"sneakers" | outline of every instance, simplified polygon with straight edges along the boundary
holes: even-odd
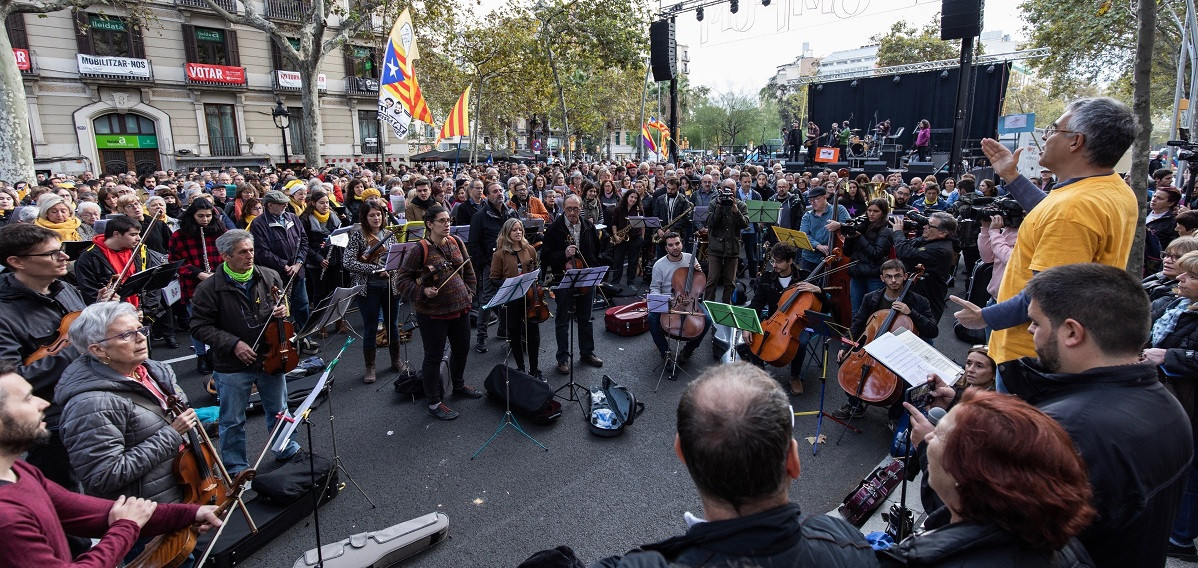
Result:
[[[479,337],[476,342],[475,348],[474,349],[477,353],[482,354],[487,353],[488,349],[485,343],[485,337]]]
[[[679,354],[677,361],[680,364],[687,363],[693,355],[695,349],[688,348],[684,348]]]
[[[453,396],[460,398],[467,398],[476,399],[481,398],[484,396],[482,392],[472,387],[465,385],[455,388],[452,391]]]
[[[864,416],[866,409],[864,405],[854,405],[850,403],[847,403],[840,408],[832,413],[833,417],[840,419],[858,418]]]
[[[428,409],[430,415],[435,418],[446,421],[456,419],[460,414],[451,409],[443,403],[439,403],[436,407],[432,407]]]
[[[196,364],[198,373],[203,376],[210,375],[212,374],[212,367],[211,356],[206,353],[201,355],[196,355]],[[215,395],[215,392],[211,393]]]
[[[1185,546],[1175,544],[1170,540],[1167,547],[1167,557],[1175,558],[1187,562],[1198,562],[1198,549],[1192,544]]]

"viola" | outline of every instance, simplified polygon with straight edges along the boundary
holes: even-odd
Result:
[[[751,334],[750,343],[750,351],[763,361],[777,367],[782,367],[792,362],[800,347],[800,335],[806,327],[805,315],[808,310],[819,311],[823,308],[822,301],[816,293],[797,290],[797,281],[785,289],[780,298],[778,308],[761,324],[762,334]],[[825,266],[835,257],[841,256],[841,249],[834,249],[831,255],[819,263],[805,282],[809,282],[820,277]]]
[[[70,326],[80,314],[80,311],[76,311],[65,314],[52,340],[48,344],[41,346],[24,360],[23,364],[27,366],[46,357],[57,355],[70,344],[68,332]]]
[[[903,380],[876,360],[864,349],[864,345],[874,340],[878,335],[902,328],[918,334],[913,321],[908,315],[901,314],[892,307],[888,310],[879,310],[871,314],[862,338],[841,364],[838,373],[838,381],[841,387],[846,393],[856,397],[867,403],[885,407],[889,407],[899,400],[903,394]],[[923,277],[924,269],[923,265],[918,265],[915,272],[909,275],[896,301],[901,303],[915,281]]]
[[[296,335],[293,324],[284,317],[272,317],[265,329],[262,336],[263,345],[266,352],[263,359],[263,371],[268,374],[287,374],[298,366],[300,359],[296,346],[290,339]],[[272,286],[271,293],[276,305],[282,300],[283,294],[277,286]]]
[[[581,247],[577,246],[577,254],[572,258],[567,260],[565,264],[565,270],[589,268],[585,260],[582,255]],[[587,294],[592,289],[589,287],[574,288],[574,291],[579,295]],[[567,247],[571,245],[577,245],[572,234],[567,230]]]
[[[692,253],[688,268],[678,267],[672,275],[672,288],[673,296],[670,303],[670,312],[661,316],[661,324],[664,334],[672,338],[682,340],[694,339],[703,333],[706,322],[702,308],[703,294],[706,283],[705,276],[701,271],[696,270],[697,262],[695,255],[697,248],[697,242],[692,244]]]
[[[176,455],[173,465],[173,471],[179,481],[184,497],[182,502],[203,505],[214,505],[224,501],[229,491],[228,485],[229,479],[217,451],[205,433],[202,436],[196,432],[203,429],[196,427],[187,432],[185,447]],[[187,406],[175,396],[167,399],[172,415],[176,417],[186,412]]]
[[[535,282],[526,294],[527,303],[526,312],[526,316],[529,322],[538,324],[548,320],[550,314],[548,306],[546,302],[546,293],[544,287]]]
[[[846,327],[850,325],[853,317],[850,291],[851,285],[851,276],[847,269],[850,263],[849,258],[845,255],[839,255],[836,259],[829,261],[827,275],[821,287],[828,295],[830,306],[829,311],[837,322]],[[830,232],[827,245],[829,250],[835,249],[844,250],[845,240],[841,230]],[[839,191],[834,191],[830,204],[833,220],[837,220],[837,211],[839,207]],[[849,176],[846,169],[844,177]]]

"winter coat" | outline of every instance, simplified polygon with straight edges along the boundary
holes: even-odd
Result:
[[[255,265],[265,267],[281,274],[286,273],[286,267],[306,259],[310,245],[305,228],[297,216],[288,210],[276,219],[267,212],[255,219],[250,226],[250,233],[254,237]],[[304,276],[302,269],[295,278],[298,287]]]
[[[203,281],[197,287],[192,301],[191,334],[193,338],[211,346],[209,353],[213,354],[213,369],[218,372],[262,372],[261,358],[248,366],[235,356],[234,350],[239,340],[252,346],[270,320],[274,302],[271,292],[272,287],[283,289],[284,285],[278,273],[267,267],[255,265],[248,295],[235,285],[221,267],[216,268],[214,276]]]
[[[911,289],[926,298],[931,306],[934,319],[938,322],[946,307],[948,287],[947,281],[951,274],[954,249],[952,240],[947,238],[928,241],[921,237],[908,240],[902,233],[894,233],[897,258],[903,262],[908,273],[914,272],[917,265],[922,264],[926,270],[924,277],[915,283]]]
[[[736,199],[734,206],[726,206],[716,200],[710,207],[707,220],[709,233],[708,256],[739,257],[743,247],[743,241],[741,237],[741,231],[749,225],[745,202]]]
[[[1082,568],[1094,566],[1088,555],[1077,539],[1073,539],[1058,551],[1047,552],[1030,548],[1016,536],[993,523],[970,521],[947,524],[948,510],[943,508],[932,513],[924,527],[930,531],[909,538],[887,550],[877,552],[882,567],[971,568]]]
[[[882,264],[891,258],[891,254],[894,248],[894,230],[886,225],[876,231],[868,230],[851,237],[846,237],[845,246],[850,260],[856,263],[849,267],[849,272],[852,277],[866,279],[876,279],[880,277]]]
[[[0,359],[17,363],[16,372],[32,384],[34,395],[48,401],[54,400],[53,391],[62,373],[81,353],[75,346],[68,346],[55,355],[50,355],[26,365],[22,362],[44,345],[49,345],[56,336],[65,315],[83,310],[87,305],[74,287],[60,280],[52,282],[49,296],[36,293],[18,280],[12,272],[0,273]],[[45,420],[50,428],[57,428],[61,407],[52,403],[45,411]]]
[[[1198,421],[1194,420],[1198,412],[1198,310],[1184,310],[1179,316],[1172,331],[1165,335],[1163,339],[1151,347],[1166,349],[1165,360],[1157,369],[1163,383],[1177,398],[1191,420],[1192,432],[1198,441]],[[1155,322],[1169,310],[1178,305],[1183,299],[1175,297],[1163,306],[1159,306],[1152,312],[1152,321]]]

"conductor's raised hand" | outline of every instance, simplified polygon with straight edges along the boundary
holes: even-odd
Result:
[[[951,294],[948,299],[962,308],[962,309],[954,313],[954,317],[965,327],[969,329],[983,329],[987,326],[982,315],[982,311],[980,307],[973,303]]]

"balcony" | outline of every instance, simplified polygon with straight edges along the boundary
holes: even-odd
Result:
[[[127,84],[134,83],[153,83],[153,76],[152,67],[148,60],[135,58],[100,56],[77,54],[77,61],[81,80],[87,83]]]
[[[377,97],[379,89],[379,80],[372,78],[346,77],[346,92],[347,96],[362,97]]]
[[[265,0],[265,17],[269,19],[280,20],[295,22],[300,22],[304,20],[311,8],[311,3],[303,0]]]
[[[186,63],[185,68],[186,83],[191,87],[202,89],[210,88],[220,90],[245,90],[247,86],[245,71],[244,67],[235,67],[194,63]]]
[[[211,7],[203,0],[174,0],[175,6],[181,9],[190,10],[199,10],[212,11]],[[233,13],[237,13],[237,4],[236,0],[214,0],[216,4],[228,12]]]
[[[302,81],[300,73],[291,71],[277,70],[272,77],[274,90],[278,92],[300,92],[302,89]],[[327,92],[327,80],[324,74],[317,75],[317,86],[319,91],[323,92]]]
[[[209,147],[210,155],[215,156],[241,156],[240,145],[235,137],[223,137],[215,138],[209,137]]]

